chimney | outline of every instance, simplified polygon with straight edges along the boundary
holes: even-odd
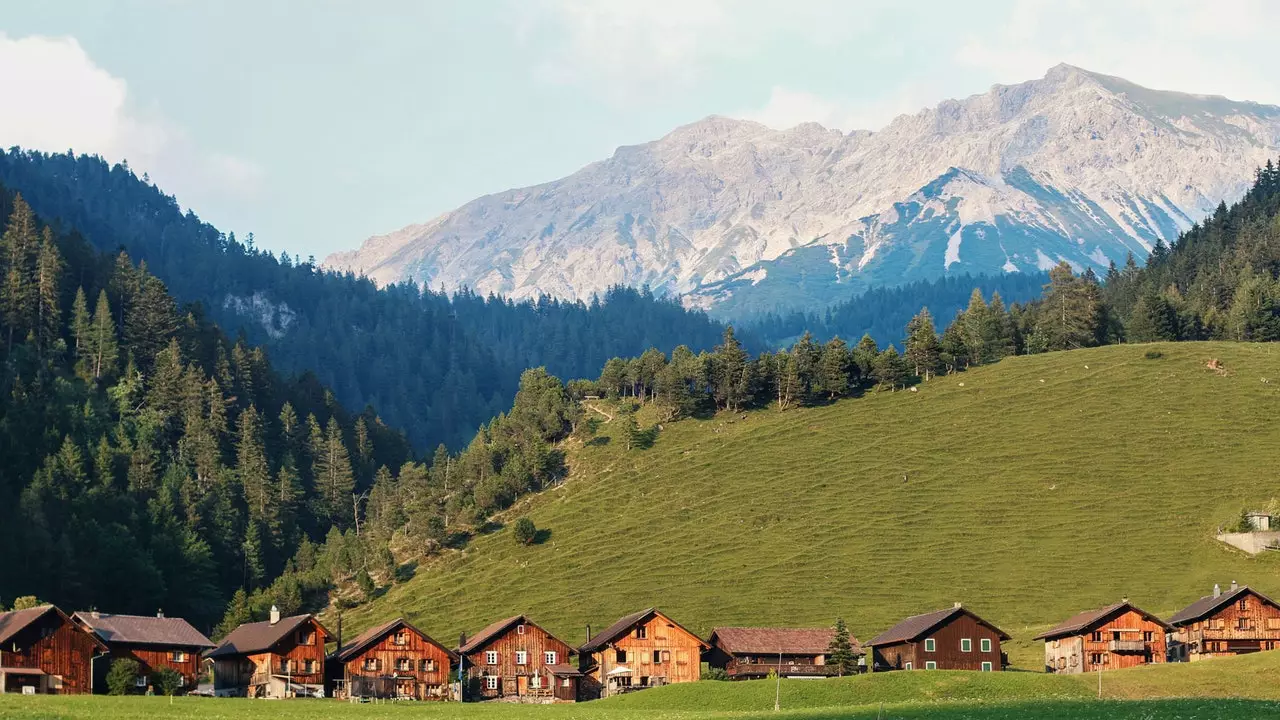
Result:
[[[586,642],[590,641],[592,637],[591,627],[590,624],[586,624]]]
[[[962,607],[962,603],[958,601],[954,603],[954,608],[958,609]]]
[[[1236,581],[1232,579],[1231,586],[1231,591],[1236,591],[1239,587]]]
[[[465,633],[460,633],[458,645],[459,650],[466,645],[467,639]]]
[[[99,619],[100,617],[100,613],[96,608],[91,611],[91,616],[95,619]]]
[[[1122,597],[1122,604],[1128,604],[1129,602],[1129,598],[1127,595],[1123,596]]]
[[[156,615],[156,617],[162,619],[165,617],[162,609],[158,609]]]
[[[1220,597],[1222,593],[1219,585],[1215,583],[1213,590],[1213,596],[1215,599]]]
[[[278,607],[273,604],[270,610],[269,623],[273,625],[277,624],[280,620],[280,613]]]

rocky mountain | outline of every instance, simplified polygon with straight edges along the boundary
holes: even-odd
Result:
[[[468,288],[514,296],[590,297],[613,284],[648,285],[724,316],[829,303],[868,288],[961,273],[1027,272],[1065,260],[1082,269],[1144,256],[1161,237],[1168,241],[1218,205],[1242,196],[1258,166],[1280,151],[1280,107],[1150,89],[1119,79],[1060,64],[1043,77],[899,117],[879,132],[841,132],[810,123],[780,131],[756,123],[715,116],[683,127],[652,143],[619,148],[613,156],[554,182],[482,197],[429,222],[370,239],[358,250],[331,255],[324,264],[365,274],[382,284],[410,278],[434,288]]]

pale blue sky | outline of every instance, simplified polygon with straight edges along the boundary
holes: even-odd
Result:
[[[1280,79],[1268,54],[1280,16],[1273,2],[1243,0],[1234,6],[1177,0],[1117,2],[866,2],[814,0],[650,0],[643,2],[556,0],[472,0],[453,2],[26,2],[0,1],[0,144],[97,152],[151,173],[160,185],[221,229],[256,233],[260,246],[320,257],[413,222],[423,222],[480,194],[551,180],[611,153],[619,145],[643,142],[712,113],[755,118],[779,127],[811,119],[843,129],[877,129],[898,113],[1031,78],[1061,60],[1151,86],[1280,103]]]

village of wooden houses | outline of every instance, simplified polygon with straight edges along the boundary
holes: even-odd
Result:
[[[34,694],[104,693],[109,665],[119,658],[137,662],[136,693],[151,692],[149,677],[163,667],[180,675],[179,693],[258,698],[320,697],[354,701],[411,700],[564,703],[595,699],[663,685],[700,681],[707,666],[723,679],[824,678],[838,674],[830,660],[836,634],[834,628],[716,627],[705,640],[656,607],[635,612],[594,633],[586,627],[586,641],[576,647],[522,614],[498,620],[449,647],[400,617],[347,639],[334,634],[312,614],[283,617],[273,608],[270,620],[242,625],[216,644],[182,618],[107,614],[94,611],[67,613],[51,604],[0,614],[0,692]],[[1044,672],[1083,673],[1273,650],[1280,641],[1280,604],[1257,591],[1231,582],[1164,620],[1123,599],[1116,604],[1076,614],[1033,639],[1044,643]],[[907,618],[866,642],[848,641],[859,672],[954,670],[989,672],[1006,670],[1008,634],[958,602],[952,607]]]

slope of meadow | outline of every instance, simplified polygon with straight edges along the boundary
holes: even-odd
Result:
[[[1028,638],[1076,611],[1113,602],[1124,596],[1163,616],[1232,579],[1280,593],[1277,557],[1250,558],[1213,540],[1214,529],[1279,494],[1274,469],[1280,462],[1280,346],[1251,344],[1181,343],[1119,346],[1024,357],[927,382],[916,392],[880,392],[818,408],[679,421],[665,426],[651,449],[626,451],[607,423],[593,442],[568,448],[573,472],[564,486],[524,501],[506,519],[526,513],[551,535],[541,544],[523,548],[505,530],[475,539],[467,550],[421,566],[413,579],[344,618],[349,631],[402,614],[433,635],[451,641],[497,618],[523,612],[572,643],[582,642],[587,623],[598,629],[634,609],[656,605],[705,638],[716,625],[755,624],[826,625],[842,615],[858,637],[867,638],[904,616],[962,602],[1019,639],[1011,647],[1015,665],[1038,670],[1040,652]],[[1205,367],[1213,357],[1225,364],[1226,375]]]

